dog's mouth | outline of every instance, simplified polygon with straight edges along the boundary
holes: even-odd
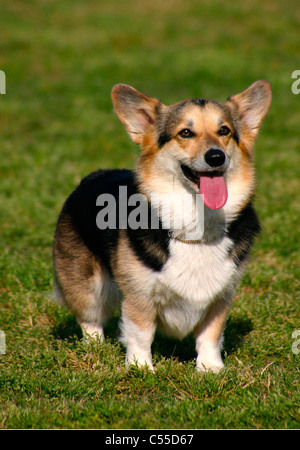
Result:
[[[227,187],[224,178],[224,173],[216,170],[212,171],[202,172],[194,170],[187,166],[183,164],[180,166],[184,176],[190,181],[198,186],[200,193],[203,197],[203,200],[206,206],[211,209],[219,209],[223,207],[227,202],[228,194]]]

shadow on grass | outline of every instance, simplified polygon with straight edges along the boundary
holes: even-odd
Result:
[[[52,330],[52,335],[55,339],[62,340],[66,340],[72,342],[77,340],[81,340],[83,336],[81,328],[78,323],[74,316],[70,315],[65,319],[61,322],[54,326]],[[119,318],[115,317],[111,319],[107,323],[104,328],[104,333],[106,337],[112,340],[118,340],[119,335],[118,334],[118,326]]]
[[[160,334],[157,332],[152,346],[152,350],[153,354],[157,354],[166,358],[172,357],[180,362],[187,362],[195,359],[196,355],[195,347],[195,343],[194,339],[192,335],[187,336],[187,337],[180,341]]]
[[[253,324],[251,319],[246,317],[234,318],[229,317],[225,328],[224,335],[224,343],[223,347],[225,352],[229,355],[235,353],[239,347],[241,347],[246,336],[254,329]]]
[[[193,336],[191,335],[181,341],[175,339],[167,338],[157,333],[152,347],[153,353],[157,353],[167,358],[170,357],[176,358],[180,362],[187,362],[196,359],[195,341]],[[242,346],[245,336],[253,330],[253,325],[251,319],[243,317],[241,318],[229,318],[226,325],[224,333],[224,337],[223,352],[229,355],[235,353],[238,348]]]
[[[74,316],[69,316],[68,317],[54,326],[51,333],[54,338],[54,339],[61,340],[66,340],[70,342],[72,342],[75,340],[79,340],[83,337],[81,329]]]
[[[153,354],[158,354],[166,358],[172,357],[176,359],[180,362],[187,362],[195,359],[196,356],[194,336],[190,335],[181,341],[164,336],[157,332],[152,347]],[[224,334],[224,342],[223,351],[229,355],[235,353],[242,344],[244,339],[253,329],[252,320],[246,317],[236,318],[229,317]],[[51,333],[55,339],[64,340],[71,342],[82,339],[82,331],[74,316],[68,316],[65,320],[54,327]],[[112,341],[118,341],[119,337],[119,317],[113,317],[107,324],[104,329],[105,336]]]

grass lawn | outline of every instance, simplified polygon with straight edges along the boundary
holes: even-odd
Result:
[[[6,354],[0,354],[0,428],[299,428],[300,411],[299,392],[299,355],[292,351],[292,333],[299,328],[299,286],[300,96],[292,93],[292,72],[300,68],[300,12],[298,0],[249,0],[234,2],[186,0],[142,1],[124,0],[96,1],[88,0],[0,0],[0,69],[6,73],[6,95],[0,95],[0,249],[0,328],[6,335]],[[82,343],[79,330],[72,316],[49,299],[53,284],[51,254],[52,239],[57,216],[66,197],[83,176],[100,167],[133,167],[139,150],[130,141],[113,112],[110,96],[111,87],[118,82],[130,84],[151,96],[160,97],[167,105],[184,98],[207,97],[222,101],[261,78],[268,79],[273,85],[273,103],[256,145],[257,188],[256,207],[261,219],[263,232],[256,243],[249,266],[237,293],[225,332],[224,358],[227,370],[219,374],[196,374],[194,370],[195,356],[193,340],[173,341],[157,336],[153,345],[156,374],[124,368],[124,349],[118,341],[117,317],[106,328],[107,342],[102,345]]]

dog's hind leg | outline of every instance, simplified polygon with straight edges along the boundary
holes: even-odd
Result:
[[[56,292],[61,303],[65,304],[75,316],[82,329],[84,339],[97,338],[103,341],[104,337],[103,326],[117,306],[119,293],[115,283],[109,275],[107,271],[88,249],[70,225],[68,221],[62,221],[58,224],[54,244],[54,261],[56,280]]]
[[[94,274],[94,278],[90,281],[93,286],[92,291],[93,299],[88,299],[89,303],[85,312],[85,316],[77,319],[82,329],[84,339],[87,341],[92,338],[104,340],[104,334],[103,327],[112,314],[119,308],[121,294],[116,284],[106,272],[105,270],[99,268]]]
[[[75,316],[82,330],[84,340],[87,341],[92,338],[103,340],[104,336],[103,327],[108,317],[108,312],[105,308],[105,299],[102,291],[105,283],[104,278],[99,271],[95,270],[92,275],[84,279],[81,275],[81,271],[74,267],[68,266],[60,269],[56,275],[56,296],[59,302],[67,307]],[[55,262],[59,264],[59,256]]]

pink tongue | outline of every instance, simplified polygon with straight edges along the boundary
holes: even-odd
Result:
[[[205,176],[201,175],[200,178],[200,194],[202,194],[204,202],[207,207],[211,209],[219,209],[223,207],[227,201],[228,195],[227,188],[223,176]]]

